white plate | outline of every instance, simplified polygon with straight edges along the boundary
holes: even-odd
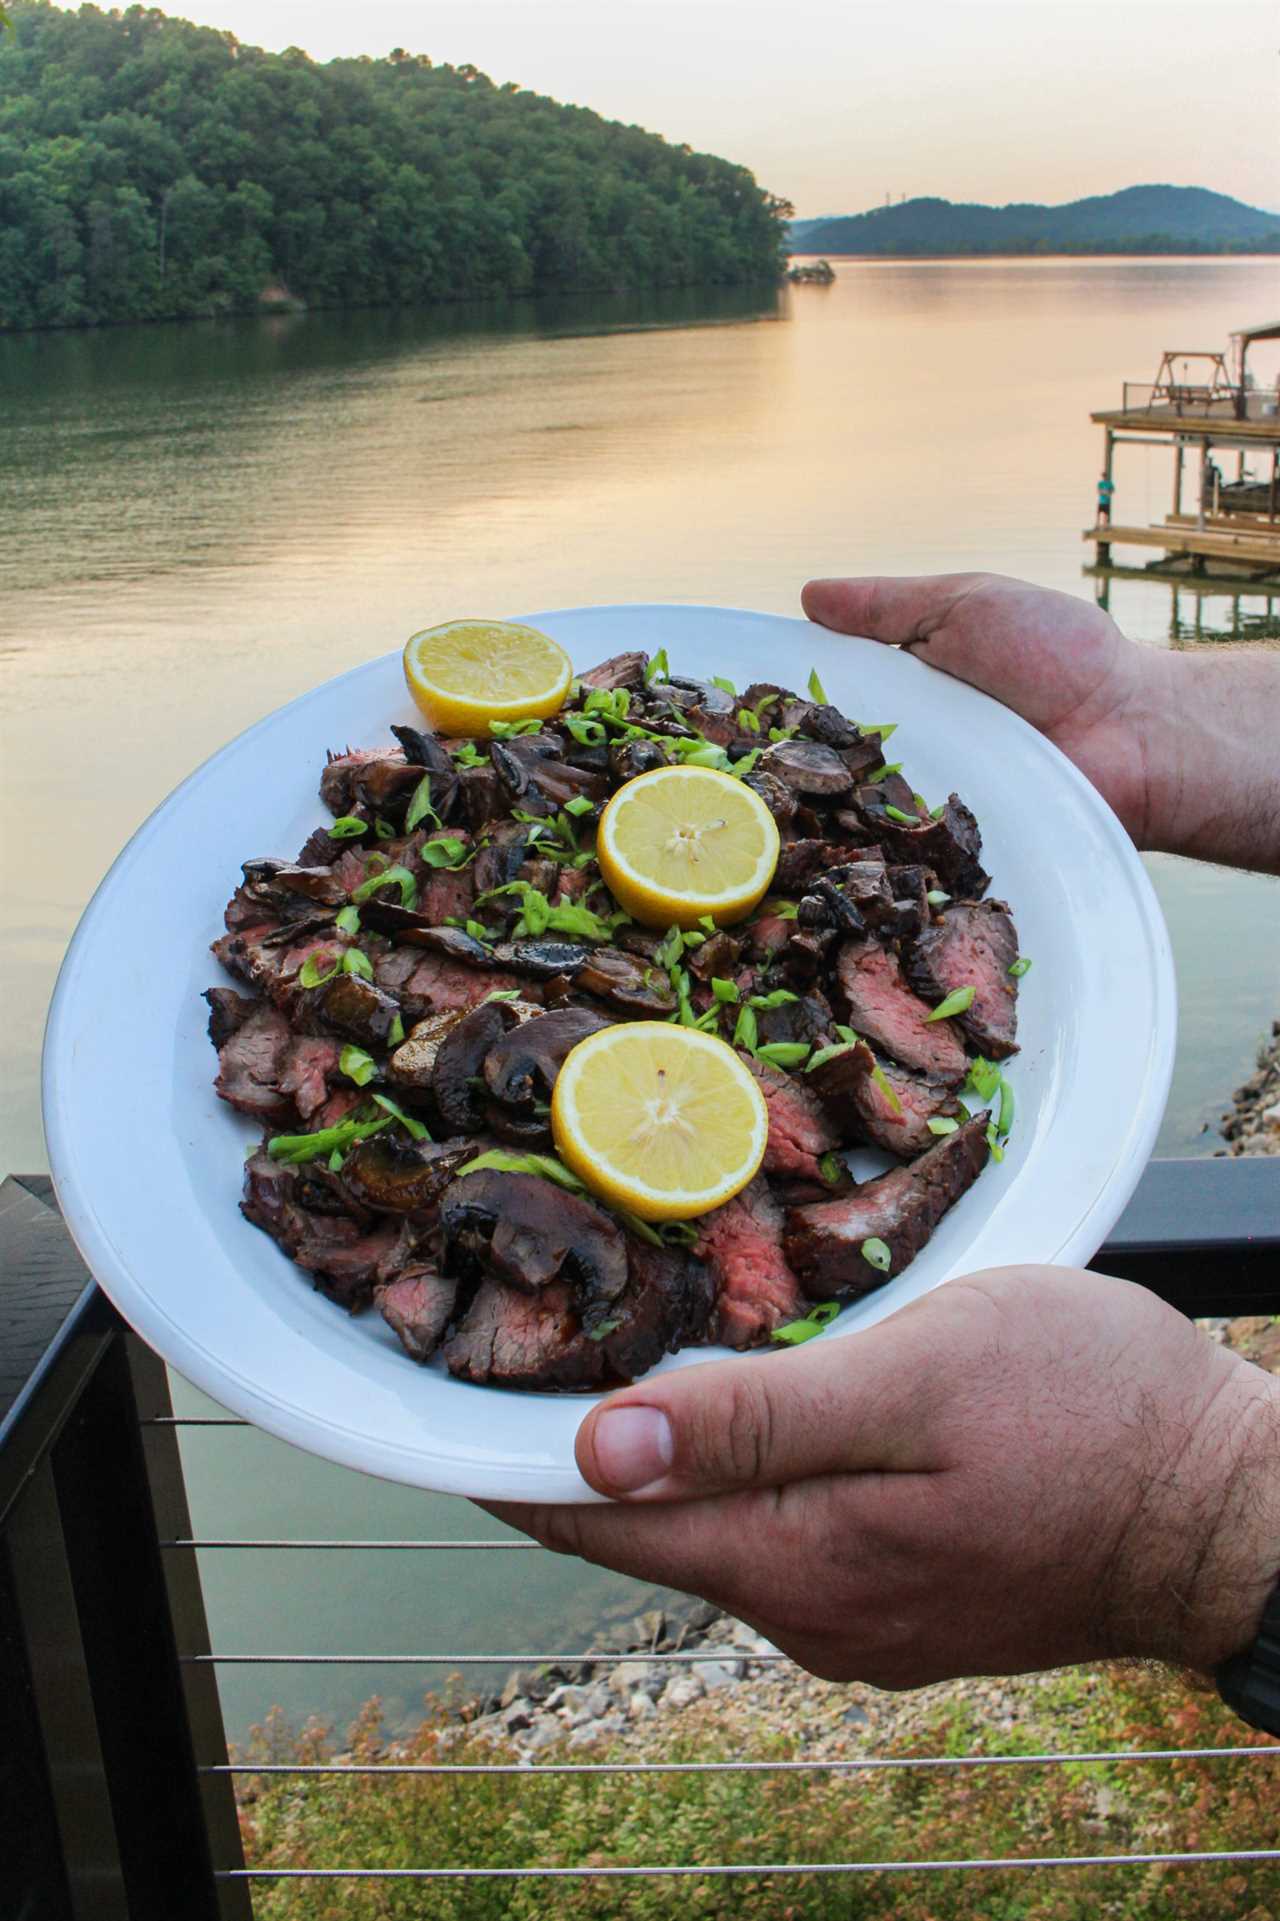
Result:
[[[208,950],[244,858],[293,854],[324,814],[315,790],[326,747],[382,742],[390,722],[414,720],[395,653],[317,688],[247,731],[194,773],[142,826],[99,887],[72,940],[54,995],[44,1053],[44,1119],[60,1207],[84,1257],[115,1305],[162,1357],[221,1404],[290,1442],[362,1471],[445,1492],[561,1503],[590,1497],[573,1464],[573,1438],[589,1400],[471,1387],[409,1361],[376,1313],[350,1319],[238,1211],[243,1144],[254,1130],[215,1096],[202,990],[222,977]],[[856,1332],[958,1273],[1016,1261],[1083,1263],[1093,1256],[1127,1202],[1154,1143],[1170,1083],[1176,1028],[1175,984],[1167,934],[1147,876],[1117,820],[1069,762],[1017,717],[972,689],[893,649],[837,636],[801,620],[716,608],[636,605],[569,610],[526,617],[562,641],[580,667],[627,648],[665,646],[678,672],[803,684],[814,664],[833,700],[856,719],[900,722],[893,753],[930,801],[956,789],[979,816],[994,895],[1010,900],[1031,971],[1021,984],[1016,1128],[1003,1165],[990,1165],[905,1274],[844,1314],[825,1339]],[[693,1365],[726,1350],[700,1347],[662,1365]]]

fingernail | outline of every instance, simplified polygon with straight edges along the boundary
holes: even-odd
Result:
[[[611,1488],[621,1492],[637,1492],[659,1479],[670,1469],[674,1456],[674,1443],[669,1420],[660,1409],[649,1406],[626,1406],[603,1412],[596,1421],[592,1438],[595,1462],[601,1478]]]

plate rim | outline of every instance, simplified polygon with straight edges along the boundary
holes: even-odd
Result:
[[[153,807],[125,842],[94,889],[71,935],[56,980],[45,1024],[40,1078],[42,1117],[53,1185],[65,1224],[94,1278],[125,1319],[131,1320],[121,1302],[146,1303],[147,1341],[161,1319],[171,1335],[161,1357],[205,1394],[278,1438],[354,1470],[446,1493],[493,1498],[494,1476],[478,1464],[440,1453],[423,1439],[413,1457],[433,1478],[407,1477],[404,1445],[321,1418],[291,1402],[265,1395],[231,1365],[192,1340],[167,1308],[139,1290],[67,1148],[57,1070],[71,1020],[76,982],[95,927],[121,876],[137,860],[164,819],[253,738],[318,696],[398,660],[400,649],[393,648],[343,670],[275,707],[223,743]],[[1172,1078],[1177,1040],[1177,987],[1171,940],[1151,878],[1116,813],[1066,755],[1013,709],[994,703],[1075,792],[1104,834],[1125,874],[1149,952],[1153,1033],[1144,1078],[1149,1097],[1131,1121],[1120,1157],[1056,1252],[1036,1264],[1081,1265],[1091,1259],[1135,1191],[1157,1138]],[[529,624],[585,616],[687,614],[793,626],[878,647],[864,636],[845,636],[801,616],[720,604],[672,600],[608,602],[546,609],[516,617]],[[527,1479],[534,1484],[523,1497],[551,1503],[599,1500],[571,1466],[504,1462],[500,1474],[509,1497],[520,1498],[511,1484]],[[947,676],[967,696],[984,703],[994,698],[955,676]],[[857,1324],[834,1325],[819,1338],[846,1338],[862,1330]],[[584,1416],[596,1397],[582,1397]]]

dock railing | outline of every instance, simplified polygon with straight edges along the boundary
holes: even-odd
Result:
[[[191,1530],[177,1432],[209,1423],[174,1418],[164,1365],[130,1332],[84,1270],[62,1226],[48,1181],[27,1177],[0,1185],[0,1894],[6,1921],[251,1921],[253,1883],[274,1880],[540,1880],[591,1879],[630,1887],[656,1876],[724,1883],[777,1877],[992,1871],[1051,1877],[1076,1867],[1237,1862],[1241,1871],[1280,1859],[1272,1834],[1251,1849],[1185,1850],[1114,1854],[981,1857],[979,1835],[972,1859],[778,1862],[763,1831],[757,1862],[716,1865],[645,1862],[482,1868],[430,1857],[394,1870],[353,1859],[272,1870],[244,1862],[233,1791],[236,1774],[263,1774],[263,1762],[230,1762],[215,1679],[220,1665],[248,1660],[266,1669],[299,1662],[456,1664],[457,1656],[435,1654],[302,1656],[287,1648],[244,1657],[210,1647],[196,1554],[203,1549],[287,1549],[303,1543],[288,1540],[202,1541]],[[1225,1317],[1280,1309],[1280,1158],[1153,1162],[1096,1267],[1146,1285],[1187,1315]],[[731,1774],[780,1767],[820,1770],[1068,1767],[1087,1758],[1073,1753],[948,1754],[914,1758],[802,1761],[501,1763],[439,1767],[461,1790],[471,1776],[510,1775],[517,1784],[543,1772],[633,1774],[673,1768]],[[371,1583],[378,1549],[530,1548],[525,1542],[332,1542],[313,1544],[368,1557]],[[1185,1750],[1207,1769],[1229,1757],[1272,1768],[1280,1745]],[[285,1773],[402,1775],[422,1770],[341,1763],[285,1765]],[[544,1655],[518,1649],[482,1657],[495,1664],[608,1659],[592,1653]],[[1169,1756],[1115,1745],[1087,1757],[1151,1767]]]
[[[1280,410],[1280,401],[1275,390],[1187,384],[1124,382],[1122,411],[1128,413],[1141,412],[1159,416],[1185,417],[1197,420],[1262,420],[1275,418]]]

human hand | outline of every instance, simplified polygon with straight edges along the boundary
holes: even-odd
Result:
[[[1032,1267],[993,1270],[950,1283],[855,1337],[660,1374],[608,1398],[583,1421],[575,1448],[583,1477],[617,1504],[573,1507],[486,1506],[548,1547],[705,1597],[759,1630],[804,1667],[825,1677],[900,1689],[966,1673],[1016,1672],[1099,1658],[1148,1655],[1207,1670],[1251,1641],[1280,1561],[1280,1383],[1212,1342],[1146,1290],[1075,1270]]]
[[[900,645],[940,669],[981,689],[1025,718],[1068,756],[1107,800],[1139,846],[1153,845],[1147,752],[1163,705],[1163,655],[1130,642],[1106,613],[1073,596],[989,573],[812,580],[801,591],[807,617],[837,631]]]

